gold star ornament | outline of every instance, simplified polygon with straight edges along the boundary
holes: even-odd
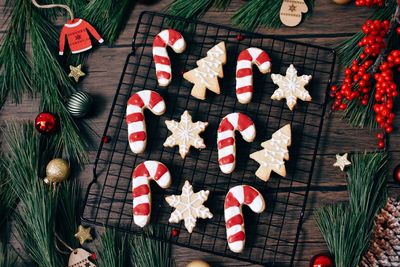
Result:
[[[82,70],[82,66],[80,63],[77,67],[70,65],[69,68],[70,68],[70,72],[68,76],[68,77],[72,77],[77,82],[79,81],[80,77],[84,77],[85,75],[85,74]]]
[[[338,154],[336,156],[336,161],[333,165],[334,167],[338,167],[342,170],[340,171],[344,171],[345,167],[351,165],[351,163],[348,159],[348,153],[345,153],[345,154],[341,156]]]
[[[74,235],[76,239],[78,239],[81,245],[83,245],[86,241],[90,241],[94,239],[92,238],[91,233],[91,228],[87,227],[87,228],[81,225],[79,225],[78,230],[78,232]]]
[[[297,71],[292,63],[287,70],[285,76],[278,74],[272,74],[271,76],[273,83],[279,86],[277,90],[276,89],[270,99],[277,100],[286,99],[287,107],[292,111],[297,102],[298,98],[304,101],[311,101],[311,97],[309,93],[304,87],[308,84],[312,77],[311,75],[307,75],[297,76]]]
[[[192,122],[192,118],[188,112],[189,111],[184,111],[179,122],[173,120],[169,121],[166,121],[167,128],[172,132],[172,135],[168,137],[164,144],[165,147],[170,147],[179,146],[179,152],[182,158],[185,158],[191,146],[192,146],[198,149],[202,149],[206,147],[203,140],[199,135],[200,133],[204,131],[208,124],[207,122],[198,121],[194,123]]]

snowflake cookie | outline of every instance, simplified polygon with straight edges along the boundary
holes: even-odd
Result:
[[[192,118],[188,112],[189,111],[184,111],[179,122],[173,120],[169,121],[166,121],[167,128],[172,132],[172,135],[168,137],[164,144],[165,147],[179,146],[179,152],[182,158],[185,158],[191,146],[192,146],[198,149],[202,149],[206,147],[203,140],[199,135],[200,133],[204,131],[208,124],[207,122],[201,122],[199,121],[195,123],[192,122]]]
[[[312,77],[311,75],[307,75],[297,76],[297,71],[292,63],[287,70],[285,76],[278,74],[272,74],[271,76],[273,83],[278,85],[279,87],[273,94],[270,99],[276,100],[280,100],[286,98],[286,103],[290,110],[292,110],[296,104],[298,98],[304,101],[311,101],[311,97],[309,93],[304,87],[308,84]]]
[[[209,209],[202,204],[208,199],[209,191],[202,190],[196,193],[193,192],[192,185],[186,180],[182,190],[182,194],[169,196],[165,198],[168,204],[176,209],[171,214],[169,221],[171,223],[177,223],[183,219],[185,226],[189,233],[192,233],[194,226],[195,228],[197,218],[207,219],[205,218],[212,218],[213,216]]]

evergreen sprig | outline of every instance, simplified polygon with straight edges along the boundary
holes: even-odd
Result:
[[[330,205],[317,209],[315,213],[315,218],[319,228],[328,246],[329,250],[335,258],[335,265],[338,267],[356,267],[365,251],[368,247],[371,234],[373,227],[375,215],[384,204],[387,197],[387,190],[388,158],[386,154],[378,152],[374,153],[357,154],[351,157],[352,164],[347,174],[347,178],[349,198],[349,204],[342,203]]]
[[[127,239],[127,235],[120,235],[113,230],[106,229],[104,234],[101,236],[100,245],[98,248],[99,257],[98,264],[99,267],[123,267],[127,266],[128,261],[129,257],[129,251]]]
[[[126,16],[131,9],[135,1],[127,0],[98,0],[94,1],[90,1],[85,7],[82,12],[82,16],[93,25],[94,25],[101,35],[104,36],[109,44],[113,44],[116,40],[122,28],[123,23]]]
[[[174,267],[174,262],[171,256],[171,247],[170,243],[161,240],[169,236],[167,232],[163,228],[151,226],[149,226],[140,234],[131,238],[130,241],[130,245],[133,257],[134,262],[134,266],[138,266],[157,267],[161,266],[166,267]]]
[[[232,18],[232,23],[246,30],[253,31],[260,26],[265,27],[277,28],[282,26],[282,23],[280,19],[280,11],[282,4],[282,0],[264,1],[266,0],[253,0],[245,2],[247,3],[237,11]],[[309,11],[305,16],[307,17],[312,13],[314,5],[314,0],[306,0],[305,3],[307,4]]]
[[[225,10],[230,4],[231,0],[194,0],[190,1],[184,0],[174,0],[167,8],[166,13],[172,15],[182,17],[188,19],[198,19],[202,17],[210,8],[214,7],[220,10]],[[176,29],[181,30],[186,27],[186,23],[181,21],[170,20],[169,22],[170,26]]]
[[[17,259],[17,256],[14,250],[7,245],[6,243],[0,242],[0,267],[14,267],[16,263]]]

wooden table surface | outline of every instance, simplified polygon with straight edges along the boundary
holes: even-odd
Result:
[[[326,250],[326,246],[313,218],[313,210],[325,203],[333,203],[346,200],[347,196],[344,175],[339,169],[331,167],[335,160],[335,154],[353,151],[375,150],[377,143],[374,132],[364,129],[351,128],[340,120],[339,114],[327,114],[325,120],[321,139],[303,226],[301,232],[299,243],[295,258],[295,266],[308,266],[309,259],[315,254]],[[119,39],[113,47],[102,46],[91,55],[85,65],[87,76],[80,85],[88,92],[101,100],[101,106],[96,107],[96,115],[86,120],[98,135],[102,134],[110,108],[113,97],[118,84],[126,56],[131,51],[131,42],[137,20],[143,10],[162,11],[172,1],[164,0],[149,6],[139,4],[135,6],[127,19],[127,23]],[[330,35],[339,33],[344,34],[357,32],[370,13],[368,9],[336,5],[330,0],[317,0],[315,4],[315,10],[311,18],[294,28],[282,28],[274,30],[263,28],[256,32],[288,36],[290,40],[290,35],[307,34],[318,34],[320,38],[309,38],[300,40],[308,43],[312,43],[333,48],[342,41],[344,37],[334,38]],[[173,254],[178,266],[183,266],[191,260],[200,258],[208,261],[214,266],[248,266],[248,263],[235,260],[176,246],[174,246]],[[34,119],[38,109],[38,100],[25,97],[20,105],[16,106],[8,101],[0,114],[0,124],[3,125],[6,120]],[[229,8],[223,13],[212,10],[205,15],[203,20],[214,23],[231,26],[229,19],[244,2],[239,0],[233,0]],[[89,152],[90,162],[79,176],[82,185],[85,189],[88,182],[92,179],[91,168],[96,154],[99,137],[92,135],[93,145]],[[391,136],[389,150],[392,157],[391,165],[395,167],[400,159],[398,146],[400,142],[400,132],[397,126],[400,119],[396,118],[394,123],[395,129]],[[399,191],[396,185],[389,178],[391,191],[394,195]],[[336,70],[334,80],[340,79],[340,71]],[[2,35],[6,32],[3,25]]]

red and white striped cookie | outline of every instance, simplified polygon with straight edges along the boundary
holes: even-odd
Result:
[[[148,160],[139,164],[133,172],[132,177],[132,189],[133,203],[134,223],[139,226],[143,227],[148,224],[150,220],[151,210],[151,200],[150,181],[151,179],[155,180],[158,185],[162,188],[168,188],[171,183],[171,176],[169,171],[167,167],[163,164],[157,161]]]
[[[167,51],[167,46],[169,46],[177,53],[182,53],[186,47],[186,43],[182,35],[178,32],[172,29],[166,29],[157,34],[153,42],[153,59],[155,63],[156,74],[159,86],[166,86],[170,84],[172,77],[171,63]]]
[[[218,147],[218,159],[220,168],[222,172],[227,174],[231,173],[235,169],[236,159],[236,152],[235,131],[238,130],[241,134],[244,140],[248,142],[252,142],[256,135],[256,131],[255,126],[252,120],[248,116],[241,113],[231,113],[224,117],[219,125],[217,137]]]
[[[271,62],[270,58],[268,54],[262,50],[258,48],[251,47],[244,50],[239,54],[237,63],[236,74],[236,94],[239,102],[243,104],[247,104],[251,101],[253,93],[253,75],[252,64],[256,65],[261,73],[265,74],[271,72]]]
[[[135,153],[141,153],[145,150],[147,142],[147,138],[146,127],[143,109],[146,108],[150,110],[153,114],[157,115],[161,115],[166,111],[166,106],[164,101],[161,95],[154,91],[148,90],[143,90],[134,94],[129,98],[127,106],[126,119],[128,126],[128,138],[131,151]]]
[[[251,186],[245,185],[240,185],[234,187],[230,189],[225,198],[224,211],[227,234],[227,239],[230,250],[237,253],[243,251],[245,243],[245,229],[244,220],[242,212],[242,205],[244,204],[250,207],[253,212],[259,213],[263,212],[265,208],[265,202],[263,196],[256,189]]]

